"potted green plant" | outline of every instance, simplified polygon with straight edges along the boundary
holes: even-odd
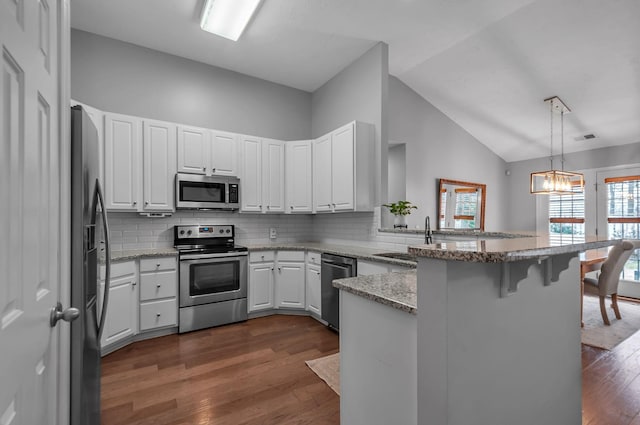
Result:
[[[417,206],[412,205],[410,201],[401,200],[394,203],[384,204],[382,206],[389,208],[389,210],[394,216],[394,228],[407,228],[406,220],[406,216],[410,214],[412,209],[417,209]]]

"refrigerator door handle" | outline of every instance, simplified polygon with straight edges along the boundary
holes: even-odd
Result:
[[[111,266],[110,243],[110,236],[105,202],[103,193],[99,179],[96,179],[96,195],[99,201],[102,212],[103,220],[102,219],[105,238],[105,284],[102,305],[102,309],[97,331],[97,338],[100,342],[104,328],[109,297]],[[97,210],[97,205],[94,201],[94,206]],[[96,210],[94,210],[94,218],[96,214]],[[93,219],[95,225],[95,218],[94,220]]]

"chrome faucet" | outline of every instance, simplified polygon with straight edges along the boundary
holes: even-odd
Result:
[[[425,244],[432,244],[432,232],[430,226],[430,217],[426,215],[425,224]]]

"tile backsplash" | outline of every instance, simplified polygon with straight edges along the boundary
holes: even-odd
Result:
[[[234,224],[236,228],[236,242],[241,245],[269,244],[274,243],[315,241],[345,245],[365,244],[383,249],[404,251],[408,245],[422,243],[422,238],[417,235],[404,235],[379,233],[380,209],[376,208],[374,212],[364,213],[345,213],[306,215],[280,214],[276,215],[262,214],[250,214],[234,212],[190,211],[179,211],[167,218],[150,218],[133,213],[109,212],[109,217],[112,251],[169,247],[173,246],[173,226],[180,224]],[[269,238],[269,228],[276,228],[277,238],[273,240]]]

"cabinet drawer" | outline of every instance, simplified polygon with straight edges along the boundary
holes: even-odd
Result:
[[[140,331],[156,328],[175,325],[177,324],[177,303],[175,298],[165,300],[144,302],[140,306]]]
[[[140,271],[143,272],[155,271],[164,270],[176,270],[176,257],[158,257],[156,258],[146,258],[140,260]]]
[[[136,273],[136,266],[135,261],[125,261],[127,262],[111,263],[111,279],[131,275]],[[100,269],[100,280],[104,280],[106,276],[106,266],[101,264]]]
[[[315,252],[311,252],[311,251],[307,253],[307,261],[312,264],[320,265],[321,263],[321,253]]]
[[[255,252],[250,252],[249,255],[249,261],[250,263],[261,262],[270,262],[274,261],[275,257],[275,252],[273,251],[257,251]]]
[[[357,266],[357,275],[360,276],[372,275],[389,273],[389,268],[386,263],[382,263],[362,261],[358,261]]]
[[[140,278],[140,300],[143,301],[147,300],[172,297],[176,297],[177,275],[175,271],[165,271],[156,273],[142,274]]]
[[[278,261],[298,261],[302,262],[304,261],[305,253],[304,251],[278,251]]]

